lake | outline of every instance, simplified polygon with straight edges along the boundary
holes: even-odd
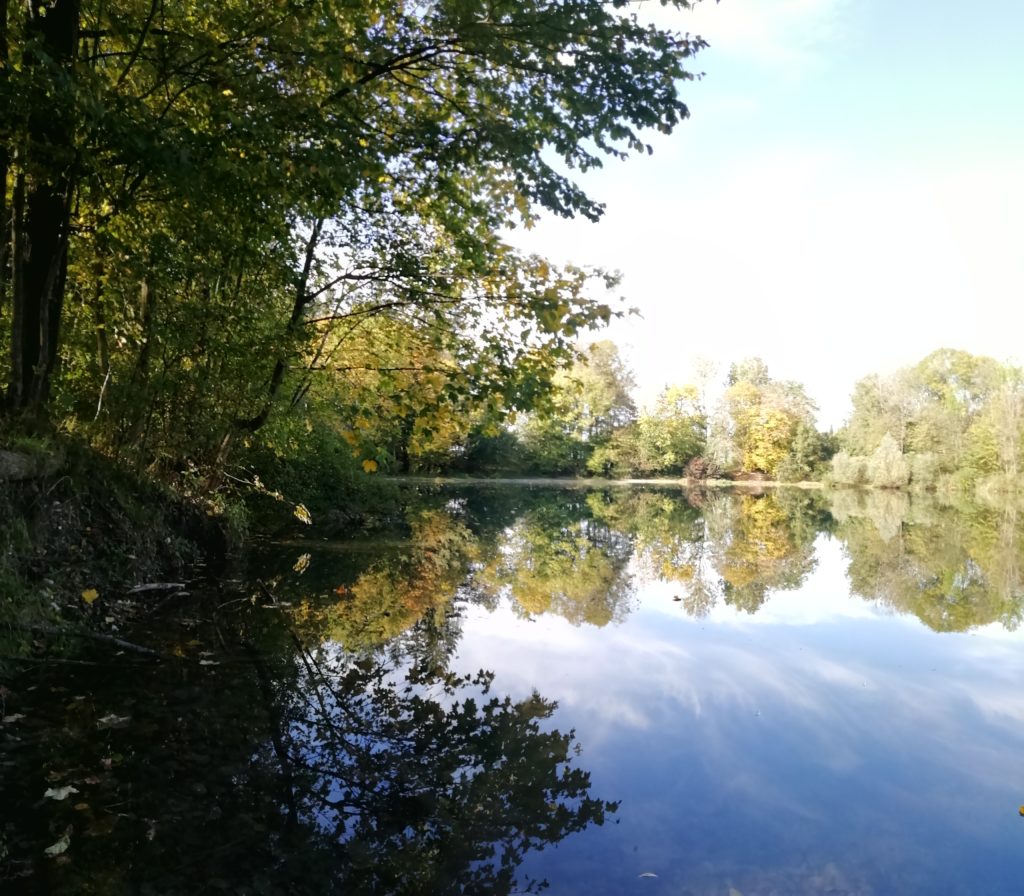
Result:
[[[27,663],[5,686],[0,742],[0,889],[4,894],[421,893],[683,894],[717,896],[1013,894],[1024,874],[1024,639],[1024,518],[1005,508],[947,504],[899,493],[772,491],[764,494],[651,487],[564,488],[487,484],[383,486],[377,510],[346,519],[349,537],[325,539],[316,528],[258,543],[233,577],[192,587],[190,597],[163,599],[122,636],[161,653],[162,661],[99,643],[55,663]]]

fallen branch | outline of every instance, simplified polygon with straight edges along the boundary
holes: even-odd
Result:
[[[68,629],[42,625],[31,625],[24,628],[35,633],[58,637],[66,636],[83,638],[115,646],[121,649],[159,660],[164,658],[159,652],[123,639],[108,635],[82,630]]]
[[[139,585],[132,588],[126,593],[129,595],[135,595],[153,592],[157,592],[182,591],[187,586],[183,583],[177,583],[165,582],[163,583],[151,583]]]

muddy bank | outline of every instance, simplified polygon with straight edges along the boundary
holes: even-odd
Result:
[[[0,671],[4,663],[49,648],[57,631],[82,630],[116,635],[132,617],[181,592],[184,588],[139,590],[139,586],[155,583],[177,583],[185,586],[223,564],[230,548],[222,525],[198,508],[148,482],[130,476],[105,459],[83,451],[62,451],[59,460],[36,461],[38,474],[0,482]]]

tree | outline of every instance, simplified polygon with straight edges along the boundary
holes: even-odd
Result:
[[[907,485],[910,480],[910,468],[896,441],[890,434],[886,433],[881,440],[875,451],[868,460],[866,474],[869,482],[872,486],[884,488],[899,488]]]
[[[583,360],[573,368],[570,378],[578,383],[578,396],[576,404],[576,432],[586,442],[597,443],[607,440],[615,430],[631,422],[635,418],[636,408],[631,394],[636,384],[632,373],[621,359],[617,346],[608,339],[591,344],[587,349]]]
[[[614,462],[606,449],[615,432],[634,421],[636,410],[631,394],[634,383],[632,374],[624,364],[614,343],[606,340],[591,344],[567,372],[555,374],[552,393],[541,410],[529,416],[520,429],[525,449],[539,472],[577,474],[587,471],[603,474],[610,472]]]
[[[802,427],[814,431],[814,414],[816,409],[800,383],[772,380],[763,361],[755,358],[731,366],[727,381],[728,385],[715,416],[708,441],[711,458],[725,469],[764,473],[774,477],[786,472],[784,464],[791,455],[793,443]]]
[[[5,209],[0,291],[13,297],[0,311],[9,330],[7,411],[39,418],[53,412],[91,428],[104,446],[172,467],[183,454],[216,465],[290,402],[308,372],[320,369],[325,325],[343,334],[384,311],[426,331],[477,387],[524,406],[542,392],[583,331],[610,320],[610,306],[584,295],[591,272],[559,269],[515,254],[497,235],[505,228],[532,221],[538,210],[597,219],[603,209],[562,170],[587,170],[612,157],[647,151],[644,129],[672,130],[688,113],[677,89],[701,40],[642,23],[623,3],[502,1],[487,8],[452,0],[426,4],[369,0],[290,8],[194,0],[175,6],[87,0],[34,1],[2,8],[0,159]]]
[[[1014,375],[990,358],[944,348],[930,354],[915,365],[884,378],[874,374],[858,382],[853,392],[853,413],[838,437],[846,453],[867,463],[878,452],[892,456],[891,446],[881,447],[887,437],[894,442],[918,487],[933,487],[940,474],[971,480],[978,474],[1012,467],[1011,457],[1019,423],[1011,382]],[[906,478],[901,470],[893,476],[878,472],[884,482],[903,482]],[[874,465],[879,472],[880,454]]]
[[[853,411],[843,430],[842,437],[843,445],[850,453],[865,456],[873,452],[882,438],[887,432],[895,439],[901,450],[905,450],[909,425],[916,413],[919,400],[919,388],[914,374],[910,371],[902,371],[884,379],[875,373],[856,382],[851,400]]]
[[[1016,477],[1020,468],[1022,441],[1024,430],[1024,384],[1020,371],[1012,370],[1007,372],[1004,379],[967,432],[967,450],[973,467],[984,473],[998,472],[1009,478]]]

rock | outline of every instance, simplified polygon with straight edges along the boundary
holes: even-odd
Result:
[[[63,463],[63,458],[57,455],[34,455],[0,449],[0,481],[19,481],[48,476],[58,471]]]

